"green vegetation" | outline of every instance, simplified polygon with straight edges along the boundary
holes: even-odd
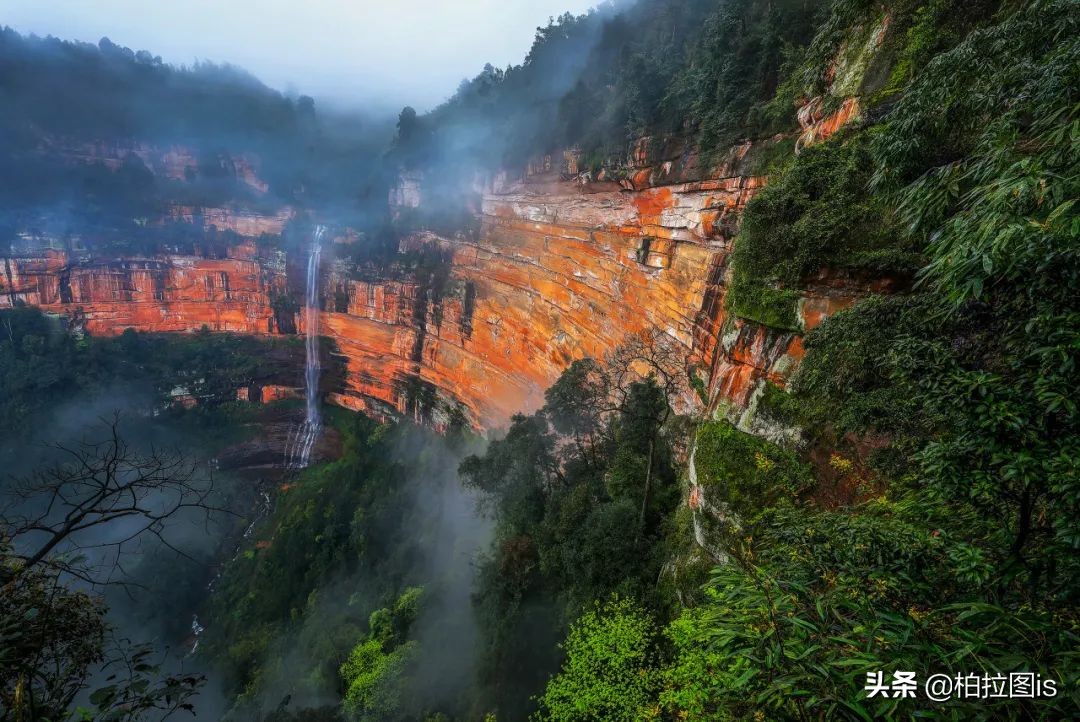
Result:
[[[388,121],[372,121],[364,114],[317,113],[312,97],[287,98],[237,67],[204,62],[177,68],[146,51],[135,52],[103,38],[97,45],[20,34],[0,25],[0,75],[5,106],[0,129],[0,244],[18,241],[18,232],[44,236],[67,248],[75,242],[95,251],[130,255],[171,251],[218,255],[231,234],[206,228],[198,216],[203,207],[240,207],[251,211],[275,213],[286,203],[317,209],[332,208],[337,222],[366,230],[370,220],[384,216],[385,180],[373,171],[393,129]],[[194,209],[195,223],[169,221],[174,206]],[[251,170],[268,186],[264,190],[249,183]]]
[[[273,542],[262,549],[249,549],[228,566],[213,600],[215,608],[210,618],[218,632],[207,642],[209,654],[218,659],[227,690],[252,697],[258,690],[263,664],[273,662],[269,649],[294,619],[301,619],[306,611],[316,609],[318,588],[340,571],[354,569],[362,549],[373,565],[381,552],[391,559],[394,553],[406,553],[391,546],[395,540],[374,532],[397,528],[403,480],[400,467],[384,454],[389,445],[382,428],[360,416],[349,420],[342,460],[307,472],[306,478],[283,494],[272,521]],[[319,665],[304,672],[307,686],[337,687],[338,668],[345,661],[371,611],[348,604],[327,627],[335,629],[333,637],[317,635],[305,642],[317,646]],[[379,480],[378,484],[362,484],[368,478]]]
[[[246,424],[260,409],[236,403],[236,388],[294,372],[298,361],[294,342],[209,333],[150,335],[129,330],[116,338],[75,337],[60,319],[19,306],[0,311],[0,433],[0,457],[6,475],[0,489],[0,719],[137,720],[191,708],[203,676],[180,673],[161,648],[143,641],[179,646],[191,632],[191,612],[204,600],[209,570],[232,518],[221,510],[255,495],[223,473],[211,474],[205,465],[210,455],[251,432]],[[118,520],[127,525],[122,536],[109,526]],[[192,506],[170,511],[170,500]],[[196,401],[194,408],[184,408],[178,401]],[[47,504],[54,514],[37,515]]]
[[[635,92],[614,73],[596,96],[588,74],[558,102],[567,137],[586,138],[587,165],[603,164],[607,149],[643,130],[662,131],[668,108],[687,119],[705,147],[787,122],[792,99],[805,92],[828,92],[827,66],[840,56],[839,81],[864,94],[863,122],[790,158],[758,157],[771,182],[748,206],[735,247],[728,301],[735,314],[780,329],[797,329],[795,300],[815,278],[855,285],[887,276],[903,294],[866,297],[806,335],[806,357],[788,390],[766,384],[757,411],[770,422],[799,430],[780,446],[714,419],[692,427],[669,410],[676,386],[703,386],[655,348],[637,348],[604,362],[579,360],[548,390],[542,411],[514,417],[506,435],[460,465],[465,482],[479,491],[495,523],[495,540],[479,568],[474,604],[481,638],[480,672],[458,712],[478,716],[494,709],[500,720],[869,719],[935,715],[947,718],[1058,719],[1078,702],[1073,672],[1080,625],[1076,612],[1080,434],[1072,393],[1078,382],[1076,159],[1077,22],[1068,2],[1034,2],[1005,7],[942,2],[887,4],[892,23],[878,52],[867,51],[883,7],[848,0],[832,3],[810,39],[777,43],[764,17],[733,3],[710,25],[716,50],[695,46],[681,21],[665,26],[685,44],[649,66],[648,52],[621,56],[635,75]],[[384,638],[356,611],[329,670],[347,669],[347,714],[421,719],[400,692],[429,651],[408,631]],[[1037,700],[962,700],[931,706],[926,699],[867,699],[866,673],[902,669],[928,674],[1036,672],[1059,683],[1057,697]],[[430,164],[454,123],[480,119],[528,85],[529,65],[472,80],[448,106],[427,117],[403,116],[415,164]],[[531,60],[538,67],[586,33],[595,19],[562,18],[540,35]],[[280,619],[311,618],[310,582],[274,613]],[[754,49],[718,65],[725,33],[737,29]],[[653,104],[657,87],[683,87],[703,102],[695,116],[669,91]],[[394,601],[409,582],[399,580],[380,593],[381,620],[393,619]],[[691,447],[696,484],[684,505],[679,466]],[[670,18],[704,18],[704,5],[677,4]],[[666,63],[693,57],[694,85]],[[274,558],[275,544],[240,563],[258,565]],[[619,116],[624,91],[641,116]],[[759,62],[771,81],[765,82],[741,64]],[[644,358],[652,376],[624,373]],[[792,23],[782,3],[769,22]],[[646,48],[657,37],[644,32],[630,46]],[[310,559],[285,574],[303,580]],[[338,477],[319,493],[344,494]],[[552,136],[520,147],[555,148]],[[327,517],[321,502],[308,508],[313,520]],[[304,537],[326,538],[317,524]],[[1049,43],[1044,28],[1061,28]]]
[[[205,680],[201,675],[167,675],[152,645],[131,645],[115,639],[116,629],[105,621],[105,610],[99,599],[70,585],[48,561],[36,566],[27,566],[23,558],[14,554],[6,540],[0,546],[0,579],[4,590],[0,603],[0,720],[42,720],[78,718],[90,722],[132,721],[192,709],[192,700]],[[68,571],[87,571],[74,564]]]
[[[427,714],[466,715],[473,653],[467,599],[472,577],[468,563],[485,534],[483,524],[467,514],[473,503],[461,495],[452,470],[468,438],[456,433],[446,439],[407,423],[381,425],[361,415],[338,411],[328,418],[343,444],[340,459],[304,471],[279,490],[272,516],[259,524],[240,554],[224,567],[206,617],[209,633],[201,648],[219,671],[228,697],[236,701],[228,719],[261,719],[284,698],[298,714],[362,720],[424,719]],[[437,676],[449,690],[440,696],[419,681]]]
[[[761,439],[738,431],[726,421],[704,424],[697,436],[695,463],[698,483],[716,498],[739,512],[750,509],[772,506],[781,498],[795,497],[809,485],[809,474],[795,455]]]
[[[795,306],[799,292],[813,276],[824,269],[851,274],[869,271],[878,274],[911,275],[917,267],[917,257],[908,238],[899,233],[889,205],[883,199],[865,192],[873,171],[866,134],[854,134],[811,146],[792,158],[789,164],[771,177],[768,185],[749,202],[732,258],[734,273],[727,303],[735,314],[779,329],[797,329]]]
[[[799,326],[797,318],[797,304],[801,295],[798,290],[772,288],[751,278],[741,271],[737,271],[728,290],[726,301],[732,313],[742,318],[752,320],[775,329],[784,330],[797,330]]]
[[[450,100],[423,117],[406,107],[401,114],[397,143],[390,159],[406,168],[427,170],[425,206],[460,208],[460,188],[476,167],[492,169],[504,164],[520,166],[534,157],[553,153],[553,169],[559,170],[558,151],[572,147],[580,151],[582,170],[614,169],[623,163],[628,143],[642,137],[689,132],[706,151],[724,151],[733,141],[749,136],[763,138],[794,127],[797,89],[790,79],[813,32],[813,21],[824,0],[787,0],[765,3],[750,0],[648,0],[621,7],[602,5],[584,15],[563,14],[537,30],[532,48],[522,64],[500,69],[487,65],[477,77],[464,82]]]
[[[392,609],[384,608],[373,612],[369,620],[369,635],[355,646],[340,670],[346,688],[344,706],[349,719],[361,721],[388,722],[401,717],[402,710],[407,706],[402,686],[418,646],[415,641],[406,641],[405,636],[418,615],[422,589],[415,587],[406,590],[394,604]]]
[[[806,356],[789,394],[767,386],[758,413],[805,430],[802,449],[783,449],[720,422],[706,423],[696,435],[696,527],[726,560],[713,570],[702,599],[655,621],[664,627],[642,679],[661,680],[653,697],[635,704],[638,719],[898,719],[923,714],[955,719],[1058,719],[1078,704],[1074,673],[1080,622],[1076,612],[1080,417],[1068,391],[1078,383],[1077,254],[1077,72],[1080,48],[1074,2],[1025,2],[993,16],[986,6],[942,2],[894,8],[893,22],[909,23],[885,96],[895,103],[879,122],[802,151],[748,207],[736,246],[730,302],[735,313],[781,328],[793,328],[791,296],[824,267],[858,277],[918,273],[914,294],[868,298],[828,320],[806,338]],[[1034,701],[960,699],[932,707],[926,700],[868,699],[862,689],[868,672],[898,669],[946,673],[1033,671],[1058,683],[1056,697]],[[831,58],[853,26],[875,22],[876,5],[836,2],[808,57]],[[569,664],[548,686],[559,691],[577,678]],[[616,712],[578,718],[622,719]]]
[[[859,0],[647,0],[622,8],[600,6],[583,15],[563,14],[539,29],[523,63],[502,69],[488,65],[473,79],[463,82],[451,100],[422,117],[411,108],[402,110],[392,160],[405,168],[433,170],[439,178],[427,178],[428,204],[454,188],[452,181],[439,186],[440,179],[466,180],[473,167],[520,166],[530,159],[550,153],[557,171],[561,149],[577,148],[582,170],[617,169],[625,160],[627,145],[645,136],[688,135],[707,153],[721,152],[744,138],[762,139],[795,129],[795,106],[814,96],[825,96],[824,110],[833,110],[848,93],[877,103],[902,91],[934,54],[947,50],[994,15],[998,1],[894,0],[882,3]]]
[[[123,399],[140,392],[141,387],[161,401],[168,401],[170,392],[178,386],[201,403],[187,412],[200,418],[200,423],[222,425],[227,419],[213,412],[235,401],[237,388],[276,377],[295,368],[300,350],[297,339],[285,338],[270,340],[232,334],[215,334],[206,329],[191,334],[153,335],[128,329],[116,338],[98,338],[86,335],[78,339],[66,330],[64,322],[28,307],[0,310],[0,430],[10,434],[27,433],[34,424],[45,421],[60,403],[82,393],[91,398],[102,393]]]
[[[837,0],[827,3],[686,0],[562,17],[541,29],[527,61],[504,71],[489,67],[431,115],[403,112],[389,163],[436,174],[449,194],[428,218],[400,218],[401,227],[459,223],[462,181],[476,170],[578,143],[588,168],[599,169],[641,134],[688,133],[706,153],[736,139],[791,130],[794,101],[821,94],[826,113],[857,92],[863,109],[859,122],[785,160],[774,150],[749,161],[770,174],[769,185],[748,204],[731,258],[730,311],[782,331],[797,330],[796,299],[814,282],[859,290],[887,278],[897,294],[864,295],[805,336],[805,359],[786,390],[768,382],[757,397],[759,415],[786,430],[779,443],[745,433],[727,420],[679,418],[672,406],[706,384],[659,338],[634,340],[607,359],[574,361],[547,392],[542,410],[513,417],[503,437],[472,447],[459,412],[445,441],[419,428],[342,414],[330,418],[342,444],[341,458],[290,478],[216,585],[201,651],[221,672],[233,719],[408,720],[678,720],[1063,719],[1075,716],[1080,625],[1080,407],[1080,225],[1075,205],[1080,183],[1080,17],[1075,0],[998,2]],[[0,315],[0,357],[7,429],[27,422],[34,398],[59,399],[128,367],[162,380],[178,367],[215,399],[264,372],[237,339],[197,334],[172,348],[140,335],[76,341],[39,314],[18,309]],[[1036,673],[1057,683],[1057,695],[1036,699],[868,698],[866,674],[901,670],[927,675]],[[388,257],[418,275],[417,320],[445,294],[470,295],[448,278],[438,254],[397,255],[391,227],[355,262]],[[441,507],[459,488],[455,468],[493,526],[465,542],[446,532]],[[439,400],[434,386],[412,377],[399,379],[410,413],[428,419]],[[94,617],[69,617],[95,640]],[[72,647],[76,677],[89,652]],[[471,529],[482,522],[450,504]]]
[[[221,493],[199,467],[179,451],[138,450],[125,439],[121,424],[115,420],[92,431],[96,436],[73,443],[59,436],[49,458],[23,477],[5,480],[0,497],[0,720],[135,720],[193,710],[192,698],[205,680],[202,675],[169,671],[173,666],[160,657],[152,644],[136,644],[124,636],[125,619],[107,616],[102,590],[135,588],[142,577],[122,569],[148,547],[177,551],[170,526],[199,519],[207,530],[216,522]],[[4,456],[4,468],[12,474],[29,454],[25,448],[20,456]],[[125,525],[122,533],[115,532],[118,520]],[[111,559],[111,563],[96,562],[95,557]]]
[[[637,721],[655,694],[657,683],[653,657],[654,625],[650,616],[627,600],[615,597],[605,604],[585,613],[572,626],[564,645],[566,660],[559,675],[552,679],[539,701],[541,710],[535,719],[553,722],[570,722],[599,719],[627,722]]]
[[[576,617],[613,593],[659,610],[665,603],[655,586],[666,557],[666,520],[680,502],[672,453],[673,434],[668,400],[674,378],[671,367],[656,362],[657,375],[635,380],[626,370],[630,357],[663,358],[655,349],[640,348],[609,367],[587,360],[575,362],[547,392],[545,409],[530,416],[516,416],[504,439],[492,442],[484,455],[466,458],[460,469],[467,483],[483,491],[493,509],[497,527],[492,553],[481,569],[476,601],[487,646],[481,670],[481,691],[501,716],[520,719],[529,709],[527,701],[558,662],[552,646]],[[550,694],[548,702],[553,719],[570,719],[555,708],[568,703],[566,690]],[[596,692],[606,697],[596,704],[611,704],[609,692]],[[578,678],[567,690],[587,682]],[[596,625],[587,622],[581,634]],[[609,403],[612,393],[621,401]],[[582,665],[601,663],[582,659]]]
[[[930,300],[921,296],[891,297],[872,296],[859,303],[854,310],[838,313],[806,337],[807,355],[793,384],[796,409],[788,408],[789,421],[801,421],[809,428],[832,427],[837,434],[854,433],[928,433],[939,423],[932,409],[918,409],[908,391],[892,383],[890,370],[885,364],[895,339],[904,336],[914,336],[930,331],[930,326],[937,325]]]
[[[805,51],[805,45],[812,36],[815,16],[825,3],[782,0],[778,2],[762,3],[751,0],[737,0],[733,2],[715,3],[694,38],[686,63],[674,79],[665,100],[674,116],[697,132],[699,145],[706,150],[724,150],[735,141],[747,137],[762,138],[795,126],[795,103],[799,94],[791,77]]]

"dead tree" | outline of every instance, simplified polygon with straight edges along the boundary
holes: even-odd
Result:
[[[666,333],[654,329],[634,336],[606,356],[606,366],[612,377],[611,390],[616,397],[618,408],[625,408],[628,396],[634,383],[652,378],[659,387],[666,402],[659,417],[651,420],[655,429],[649,438],[644,485],[638,523],[638,537],[645,525],[646,514],[652,493],[654,458],[657,440],[656,433],[664,427],[670,415],[672,400],[688,387],[687,355],[684,347]]]
[[[12,484],[0,512],[0,535],[9,541],[13,564],[0,573],[10,578],[44,566],[94,585],[126,583],[121,560],[128,549],[151,537],[180,555],[185,553],[170,542],[166,533],[168,522],[193,510],[206,523],[214,513],[227,511],[214,503],[214,482],[211,474],[200,474],[197,465],[182,454],[153,448],[143,453],[132,448],[119,434],[118,417],[106,423],[106,438],[101,441],[86,441],[73,445],[54,445],[61,459],[45,469]],[[112,558],[95,564],[88,561],[86,555],[95,553]]]
[[[88,697],[106,719],[133,720],[151,714],[162,718],[178,710],[191,710],[190,698],[203,682],[201,675],[183,674],[164,675],[152,659],[153,649],[113,639],[102,602],[79,586],[130,585],[122,566],[123,554],[149,536],[179,554],[185,554],[167,538],[167,525],[192,511],[206,524],[216,510],[213,479],[179,453],[152,449],[143,453],[126,444],[119,432],[119,418],[111,419],[103,441],[54,446],[61,459],[44,470],[12,483],[0,508],[0,721],[65,718],[77,696],[90,685],[95,669],[103,670],[104,684]],[[103,556],[96,564],[87,558],[95,553]]]
[[[683,346],[665,332],[654,329],[630,337],[627,341],[605,356],[605,366],[611,377],[611,387],[619,407],[623,403],[632,383],[653,376],[668,399],[673,399],[688,388],[687,353]]]

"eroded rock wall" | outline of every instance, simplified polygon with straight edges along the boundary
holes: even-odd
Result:
[[[723,304],[729,257],[741,210],[766,179],[744,171],[745,164],[725,162],[704,174],[695,162],[648,164],[643,151],[641,165],[617,181],[554,173],[548,164],[536,163],[541,171],[516,183],[501,178],[484,193],[481,232],[475,237],[442,238],[427,234],[410,242],[438,246],[451,258],[450,278],[436,298],[418,281],[352,281],[340,276],[328,278],[324,296],[338,298],[322,317],[323,328],[336,342],[348,370],[346,386],[334,400],[354,408],[411,410],[407,384],[419,381],[464,404],[472,418],[484,428],[504,424],[513,413],[540,407],[545,390],[573,360],[588,356],[602,358],[633,335],[659,331],[677,342],[709,388],[713,407],[737,415],[765,379],[782,385],[802,355],[801,334],[778,331],[728,315]],[[858,290],[823,287],[807,292],[800,306],[807,329],[854,300]],[[689,389],[680,400],[685,411],[704,405]]]
[[[504,425],[512,414],[540,407],[544,391],[574,359],[605,356],[635,334],[664,334],[686,353],[690,370],[708,386],[707,403],[688,387],[678,402],[684,410],[708,410],[738,419],[767,379],[782,386],[802,356],[801,333],[773,329],[729,315],[724,303],[733,241],[744,206],[767,180],[753,171],[756,149],[745,143],[711,166],[676,141],[645,139],[634,147],[628,166],[617,173],[581,171],[572,152],[559,163],[537,162],[517,181],[502,173],[488,182],[482,195],[480,232],[446,238],[423,232],[405,239],[403,250],[422,248],[441,255],[436,270],[361,274],[342,263],[327,264],[322,276],[321,332],[330,338],[344,372],[327,393],[332,403],[381,415],[397,412],[440,423],[437,400],[460,404],[473,423],[486,429]],[[249,333],[303,332],[301,317],[277,318],[274,300],[288,286],[284,254],[259,251],[253,239],[231,247],[223,259],[170,255],[152,258],[74,259],[61,251],[5,259],[0,304],[26,303],[75,317],[90,333],[115,334],[129,327],[151,331],[188,331],[202,328]],[[866,288],[824,277],[806,289],[798,309],[803,332],[854,301]],[[179,207],[175,220],[227,228],[247,237],[280,232],[293,212],[251,218],[236,212],[187,214]],[[820,138],[851,116],[852,108],[844,107],[841,118],[807,116]],[[423,199],[422,178],[415,179],[417,198]]]
[[[195,331],[205,326],[212,330],[260,334],[273,333],[276,329],[271,300],[274,291],[284,289],[284,266],[266,258],[256,258],[253,247],[244,245],[233,248],[228,258],[218,259],[173,255],[145,258],[102,259],[72,258],[62,251],[49,251],[40,256],[4,258],[0,288],[0,307],[25,304],[70,317],[73,323],[96,335],[115,335],[129,328],[157,332]]]
[[[187,181],[199,174],[201,164],[211,163],[219,167],[219,172],[227,174],[259,194],[269,191],[268,183],[260,176],[260,159],[252,154],[228,154],[216,152],[201,154],[196,148],[177,144],[160,145],[134,140],[125,140],[82,142],[60,137],[43,137],[37,149],[39,153],[75,164],[99,164],[112,170],[118,170],[129,156],[137,157],[142,164],[159,178],[177,181]]]

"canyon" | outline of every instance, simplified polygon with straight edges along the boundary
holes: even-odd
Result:
[[[319,325],[343,374],[329,374],[322,390],[330,403],[379,416],[410,415],[438,426],[447,423],[447,409],[459,408],[473,426],[490,429],[504,425],[514,413],[541,407],[544,391],[575,358],[603,358],[634,335],[674,346],[687,360],[688,374],[702,383],[686,384],[677,401],[681,411],[709,409],[749,428],[754,399],[767,380],[782,386],[803,355],[801,335],[872,287],[823,275],[801,291],[798,307],[799,330],[778,330],[730,314],[725,304],[729,260],[742,209],[767,180],[764,159],[792,149],[790,136],[738,145],[711,163],[679,138],[643,138],[632,146],[624,167],[597,173],[580,169],[575,151],[538,158],[516,177],[505,172],[482,179],[475,190],[480,219],[477,232],[439,235],[428,231],[410,233],[399,242],[401,253],[435,254],[443,268],[437,273],[358,269],[343,257],[325,265],[319,279],[321,306]],[[129,328],[151,332],[219,331],[252,334],[303,333],[305,324],[299,309],[279,300],[302,293],[304,257],[257,242],[262,235],[280,235],[296,214],[290,207],[271,212],[176,206],[154,224],[202,223],[202,229],[230,232],[224,253],[163,253],[145,257],[111,257],[30,240],[4,260],[0,306],[27,304],[67,318],[72,329],[111,336]],[[827,116],[812,101],[800,116],[799,147],[827,136],[859,114],[854,98]],[[404,174],[388,196],[392,211],[423,206],[426,192],[423,174]],[[178,178],[192,154],[176,148],[154,153],[141,146],[135,149],[158,174]],[[249,187],[264,190],[250,160],[230,164]],[[74,161],[117,157],[113,149],[91,148]],[[330,245],[347,251],[353,236],[344,230]]]
[[[1068,719],[1080,580],[1074,567],[1080,418],[1068,392],[1077,386],[1078,225],[1074,220],[1078,17],[1068,2],[968,3],[754,2],[637,0],[549,18],[518,63],[487,65],[434,105],[387,107],[435,81],[415,42],[395,43],[368,68],[333,38],[382,34],[394,11],[363,19],[304,7],[283,37],[257,31],[223,46],[223,56],[284,58],[320,98],[269,88],[242,68],[208,62],[173,67],[150,51],[0,32],[0,422],[9,489],[0,522],[1,625],[16,631],[0,673],[0,709],[23,719],[183,714],[242,721],[853,719],[940,714],[927,696],[868,695],[861,680],[932,657],[942,678],[1010,668],[1061,686],[1043,699],[947,699],[953,716]],[[470,54],[519,36],[511,12],[469,15]],[[458,7],[450,19],[412,12],[409,29],[465,30]],[[438,62],[473,64],[450,47]]]

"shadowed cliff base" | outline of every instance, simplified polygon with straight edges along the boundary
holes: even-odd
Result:
[[[123,144],[62,140],[31,126],[16,161],[40,184],[7,189],[17,211],[0,286],[0,397],[11,428],[33,427],[35,399],[57,400],[125,375],[149,382],[164,421],[186,421],[238,458],[275,444],[281,420],[317,389],[329,441],[307,470],[248,469],[264,493],[235,526],[241,541],[169,583],[198,590],[213,560],[222,572],[189,629],[234,719],[416,720],[869,719],[941,714],[992,719],[1062,719],[1075,707],[1077,447],[1076,190],[1077,22],[1072,1],[643,0],[549,21],[520,65],[485,69],[429,114],[404,108],[388,151],[356,157],[367,173],[314,171],[335,145],[318,136],[327,119],[308,104],[212,74],[212,85],[247,109],[272,109],[261,155],[245,137],[222,149],[122,134]],[[954,678],[983,670],[1038,676],[1040,692],[1024,699],[871,695],[865,680],[899,669]],[[61,585],[66,629],[101,629],[95,598]],[[76,51],[159,77],[196,78],[105,45]],[[307,293],[308,235],[316,222],[330,227],[320,271]],[[38,599],[48,578],[26,575],[5,545],[4,575],[21,578],[19,600]],[[322,384],[301,382],[300,336],[317,341]],[[4,674],[5,705],[23,688],[20,675]],[[262,439],[231,439],[261,420],[270,423]],[[76,207],[40,204],[53,185]],[[127,685],[95,699],[103,717]],[[177,699],[188,700],[199,680],[177,680]]]

